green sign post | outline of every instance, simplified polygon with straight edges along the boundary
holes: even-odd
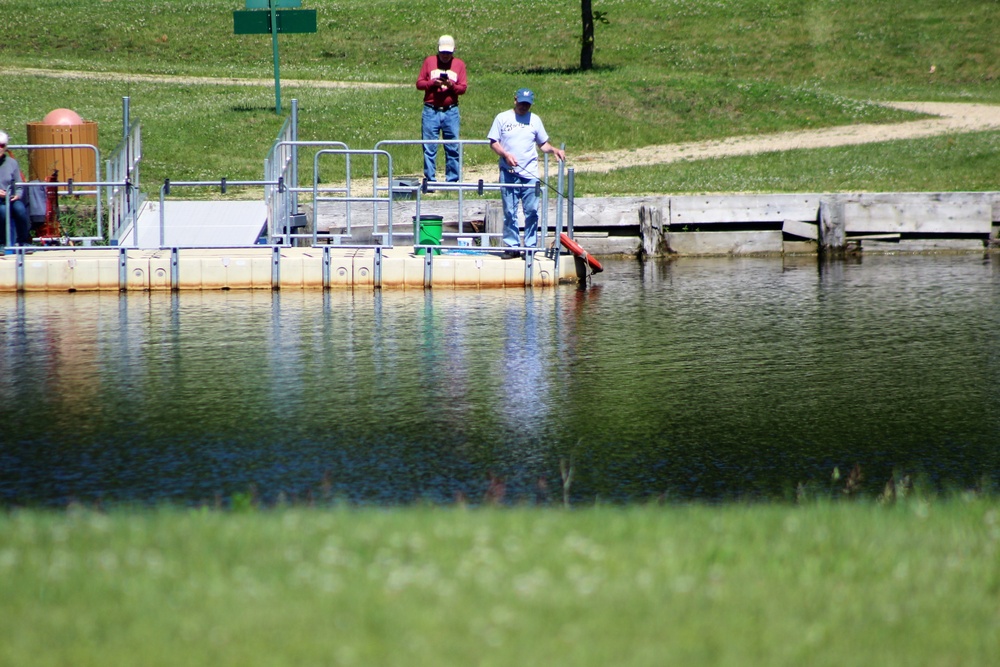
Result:
[[[275,114],[281,113],[279,55],[277,38],[279,33],[313,33],[317,31],[316,10],[294,9],[301,6],[301,0],[245,0],[246,10],[233,10],[234,34],[271,34],[272,38],[273,64],[275,84]]]

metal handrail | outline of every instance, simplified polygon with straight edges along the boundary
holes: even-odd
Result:
[[[388,208],[388,235],[384,245],[392,248],[393,224],[393,215],[391,203],[391,197],[379,198],[377,188],[371,197],[352,197],[350,191],[350,155],[373,155],[373,164],[377,164],[377,156],[385,156],[388,162],[388,178],[391,183],[393,170],[392,163],[392,156],[387,151],[376,149],[350,149],[345,147],[341,149],[321,149],[315,153],[313,163],[313,187],[314,219],[312,239],[313,246],[318,244],[318,205],[320,200],[318,179],[319,171],[319,160],[322,155],[344,155],[346,160],[346,168],[347,179],[346,196],[334,200],[345,202],[348,208],[347,223],[347,231],[351,234],[351,229],[349,207],[351,202],[372,202],[373,209],[372,233],[377,235],[378,219],[378,206],[380,202],[384,201],[390,204]],[[378,175],[377,170],[373,175],[373,181],[377,183]]]
[[[287,190],[281,177],[276,181],[261,180],[257,181],[250,180],[246,181],[233,181],[223,178],[212,181],[172,181],[166,178],[159,191],[159,248],[163,249],[168,247],[165,242],[165,198],[170,192],[173,187],[220,187],[221,192],[225,194],[229,186],[253,186],[276,187],[279,193],[287,197]]]
[[[101,174],[101,162],[100,151],[94,144],[72,143],[70,144],[28,144],[8,145],[9,149],[27,150],[62,149],[87,149],[94,152],[95,170],[95,181],[88,183],[78,183],[78,185],[103,185]],[[102,206],[101,189],[93,191],[78,191],[73,194],[82,195],[96,195],[96,203],[98,220],[101,220]],[[24,185],[20,183],[15,185]]]
[[[284,229],[285,245],[290,244],[292,238],[308,238],[309,234],[291,234],[289,224],[293,209],[297,209],[297,193],[311,192],[313,197],[313,226],[315,230],[318,217],[318,207],[316,201],[318,191],[315,182],[318,176],[314,168],[314,186],[307,188],[298,187],[298,180],[290,180],[292,174],[298,175],[297,159],[297,148],[302,147],[335,147],[347,150],[350,149],[346,143],[338,141],[316,141],[278,140],[272,148],[272,152],[287,147],[296,155],[294,162],[296,166],[277,176],[278,179],[284,179],[285,186],[291,198],[290,204],[285,211],[279,212],[285,216],[276,230]],[[346,191],[350,193],[349,156],[348,157],[348,181]],[[334,189],[333,191],[344,191],[344,189]],[[275,214],[274,218],[279,218],[280,214]],[[297,101],[293,100],[293,107]],[[290,174],[285,177],[284,173]],[[273,228],[269,232],[274,232]],[[315,238],[315,234],[311,235]]]
[[[380,149],[384,146],[412,146],[457,144],[459,149],[459,178],[461,179],[464,173],[464,147],[468,145],[482,145],[489,146],[491,141],[481,139],[446,139],[422,140],[385,140],[375,143],[375,149]],[[458,216],[459,233],[463,233],[464,203],[464,190],[458,189]],[[435,181],[434,187],[439,190],[452,189],[444,187],[448,182]],[[377,174],[377,163],[373,163],[373,172]],[[377,197],[378,185],[376,178],[374,185]],[[393,190],[391,180],[388,185],[389,190]]]
[[[446,145],[457,144],[459,149],[459,176],[463,175],[464,157],[464,146],[471,145],[490,145],[491,141],[482,139],[439,139],[427,140],[421,139],[419,140],[383,140],[376,143],[374,148],[377,150],[385,150],[381,147],[393,145],[397,146],[416,145],[420,146],[429,145]]]
[[[132,228],[136,226],[139,212],[140,166],[142,154],[141,126],[138,120],[130,123],[118,145],[112,153],[113,157],[106,161],[106,173],[109,181],[117,183],[122,182],[128,184],[132,187],[111,186],[108,190],[108,236],[112,239],[120,238],[126,223],[131,222]]]
[[[115,181],[94,181],[78,182],[71,179],[67,181],[44,181],[16,182],[14,186],[33,188],[66,187],[69,196],[81,194],[90,194],[99,193],[101,188],[118,187],[135,187],[127,181],[123,182]],[[73,236],[59,237],[74,241],[81,241],[88,245],[93,241],[106,241],[103,231],[102,218],[98,209],[97,224],[97,236]],[[7,192],[4,201],[6,219],[10,221],[10,203],[11,192]],[[2,236],[6,245],[13,247],[22,247],[10,244],[9,223]],[[76,187],[96,188],[92,190],[86,189],[77,191]]]
[[[264,162],[264,180],[274,182],[281,180],[296,186],[298,182],[298,153],[292,142],[297,140],[298,109],[297,100],[292,99],[291,112],[283,124]],[[277,192],[274,187],[266,187],[264,195],[268,224],[268,241],[272,240],[276,235],[277,230],[283,229],[278,224],[284,224],[284,240],[286,244],[290,243],[289,228],[288,224],[292,209],[297,210],[297,195],[291,195],[291,200],[285,192]]]

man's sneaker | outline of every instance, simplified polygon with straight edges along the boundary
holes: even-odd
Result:
[[[521,258],[521,252],[514,250],[506,250],[503,254],[503,259],[516,259]]]

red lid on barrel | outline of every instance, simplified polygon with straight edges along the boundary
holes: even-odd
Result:
[[[64,108],[59,108],[48,113],[41,122],[46,125],[79,125],[84,123],[83,119],[75,111]]]

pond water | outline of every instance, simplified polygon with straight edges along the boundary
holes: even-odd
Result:
[[[63,505],[73,500],[89,503],[226,503],[236,494],[255,493],[264,502],[329,500],[368,504],[480,501],[491,487],[509,502],[562,502],[561,467],[572,468],[572,501],[643,502],[656,498],[706,500],[786,497],[798,484],[829,492],[832,471],[860,464],[867,489],[875,494],[894,472],[918,475],[939,487],[971,487],[1000,479],[1000,257],[961,256],[870,257],[818,267],[815,258],[688,259],[669,262],[608,261],[590,286],[528,290],[342,291],[0,294],[0,505]]]

